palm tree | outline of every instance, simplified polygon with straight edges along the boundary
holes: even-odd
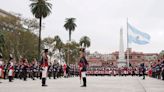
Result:
[[[47,2],[49,0],[29,0],[33,3],[30,4],[32,14],[38,19],[39,19],[39,36],[38,51],[38,59],[40,59],[40,55],[41,45],[41,32],[42,22],[42,18],[46,18],[49,14],[50,16],[52,5],[51,3]]]
[[[66,18],[65,24],[64,25],[65,29],[69,31],[69,42],[71,42],[71,32],[74,31],[76,26],[75,21],[77,19],[73,18]],[[67,64],[69,64],[70,56],[69,58],[70,53],[69,50],[69,46],[68,44],[68,58],[67,56],[68,60],[67,58]]]
[[[80,41],[79,43],[82,48],[84,45],[84,48],[89,47],[90,47],[91,41],[90,43],[90,38],[86,36],[83,36],[80,40]]]
[[[59,36],[57,34],[54,38],[54,40],[56,43],[56,44],[60,42],[61,40]]]
[[[75,21],[77,19],[73,18],[66,18],[65,24],[64,25],[65,29],[69,31],[69,41],[71,41],[71,32],[74,31],[76,26]]]

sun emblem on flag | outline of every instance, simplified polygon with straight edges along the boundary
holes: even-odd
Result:
[[[140,37],[138,36],[136,38],[138,41]]]

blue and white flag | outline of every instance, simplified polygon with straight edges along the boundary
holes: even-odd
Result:
[[[149,43],[150,42],[150,38],[151,38],[149,34],[139,31],[139,30],[132,26],[128,23],[128,43],[135,43],[140,45],[144,45]]]

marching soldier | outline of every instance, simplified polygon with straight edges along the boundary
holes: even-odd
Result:
[[[46,80],[48,67],[48,49],[45,49],[43,54],[42,55],[42,60],[41,64],[42,70],[42,86],[48,86],[46,84]]]
[[[88,63],[85,57],[85,49],[84,48],[80,50],[80,62],[79,63],[80,73],[83,80],[83,85],[80,87],[86,87],[87,85],[86,74]]]

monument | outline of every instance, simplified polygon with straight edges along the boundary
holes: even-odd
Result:
[[[124,52],[124,48],[123,35],[123,29],[121,27],[120,32],[120,37],[119,50],[119,59],[116,61],[118,62],[117,65],[118,67],[122,67],[126,66],[126,62]]]

